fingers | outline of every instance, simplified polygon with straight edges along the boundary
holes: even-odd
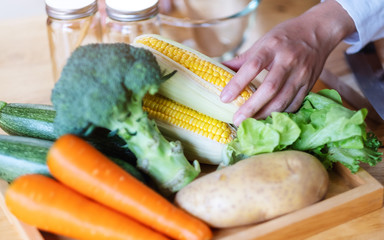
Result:
[[[297,90],[292,88],[284,87],[275,97],[275,98],[266,105],[252,117],[259,119],[264,119],[269,116],[273,112],[295,112],[301,105],[303,100],[308,92],[307,87],[303,86]]]
[[[223,63],[238,72],[235,75],[223,90],[220,97],[223,102],[232,102],[250,82],[264,69],[270,70],[269,72],[254,94],[242,105],[234,115],[233,119],[235,124],[238,125],[245,119],[250,117],[263,118],[269,116],[272,112],[295,111],[300,107],[303,100],[313,86],[319,75],[327,57],[330,53],[330,48],[322,49],[322,36],[310,34],[312,30],[304,31],[302,22],[296,19],[285,23],[276,27],[271,31],[259,40],[244,54],[235,59]]]
[[[227,62],[229,67],[235,69],[238,67],[240,67],[238,71],[234,76],[224,88],[220,95],[221,101],[227,103],[233,101],[252,80],[272,61],[270,54],[262,52],[252,56],[251,58],[246,61],[243,60],[247,58],[249,53],[244,54],[233,60]]]
[[[241,54],[230,60],[222,62],[222,64],[237,72],[243,64],[247,61],[248,57],[249,54],[246,52],[242,54]]]
[[[296,67],[287,68],[280,64],[274,63],[275,65],[271,68],[269,73],[258,89],[247,102],[243,104],[234,116],[234,124],[239,125],[244,120],[249,117],[253,117],[259,119],[263,119],[269,116],[273,112],[295,112],[301,105],[303,100],[315,83],[319,75],[318,71],[313,72],[308,70],[306,67]]]
[[[282,86],[275,95],[269,102],[264,105],[262,109],[255,113],[253,117],[258,118],[265,118],[273,112],[283,112],[281,111],[293,112],[297,110],[300,106],[304,98],[307,94],[309,90],[313,87],[315,81],[313,79],[314,75],[305,66],[300,66],[287,68],[291,70],[280,70],[285,72],[286,75],[282,78],[278,79],[274,79],[274,81],[282,81]]]
[[[311,89],[312,89],[313,85],[309,85],[311,86],[305,86],[301,87],[297,93],[294,97],[290,104],[285,110],[287,112],[296,112],[300,107],[301,106],[304,99],[308,94]]]
[[[281,107],[286,106],[291,102],[284,103],[284,101],[289,101],[292,99],[281,97],[279,97],[282,89],[287,81],[288,76],[290,76],[290,72],[280,66],[272,67],[263,82],[256,91],[239,109],[235,114],[233,119],[235,125],[239,125],[243,120],[250,117],[254,117],[256,113],[260,112],[265,106],[269,106],[269,108],[265,109],[268,113],[268,110],[273,108],[278,109],[283,108]],[[271,105],[271,100],[274,100],[272,105]],[[263,113],[261,116],[264,117]],[[284,92],[288,90],[284,90]]]

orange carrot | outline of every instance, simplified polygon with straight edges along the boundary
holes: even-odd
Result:
[[[78,239],[107,240],[112,240],[143,239],[141,240],[156,239],[163,240],[167,238],[151,229],[144,226],[129,217],[91,200],[51,178],[37,174],[32,174],[19,177],[13,182],[7,190],[5,198],[7,206],[12,213],[19,219],[42,230]]]
[[[164,198],[159,194],[144,184],[133,177],[111,161],[101,153],[79,137],[69,134],[61,137],[56,141],[48,152],[47,163],[52,175],[60,181],[88,197],[111,208],[121,212],[158,231],[175,239],[195,240],[205,240],[212,238],[212,233],[209,227],[203,222],[180,209]]]

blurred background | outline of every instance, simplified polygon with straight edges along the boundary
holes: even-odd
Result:
[[[26,94],[21,91],[3,92],[3,99],[10,101],[16,101],[44,103],[50,103],[49,97],[50,91],[54,83],[52,75],[51,63],[46,23],[47,16],[45,10],[45,0],[0,0],[0,30],[1,34],[0,43],[0,86],[18,90],[21,86],[34,94]],[[283,21],[298,15],[319,2],[319,0],[262,0],[254,13],[251,17],[252,22],[250,31],[246,40],[238,51],[241,52],[250,47],[251,44],[277,24]],[[338,72],[342,74],[345,70],[344,63],[338,61],[331,61],[331,66],[340,65]],[[238,1],[236,0],[209,0],[209,2],[228,1]],[[232,32],[230,28],[224,32]],[[203,1],[201,0],[190,0],[193,1]]]
[[[0,19],[12,19],[21,17],[25,17],[38,16],[44,14],[45,14],[45,4],[44,0],[0,0]]]

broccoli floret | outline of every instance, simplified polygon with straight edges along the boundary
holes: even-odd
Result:
[[[154,55],[147,50],[122,43],[109,44],[103,43],[101,44],[91,44],[77,48],[72,54],[64,67],[60,78],[54,87],[51,99],[56,111],[56,117],[54,123],[55,130],[60,135],[68,133],[83,134],[95,127],[101,127],[106,128],[120,136],[127,143],[126,145],[137,157],[137,166],[153,178],[161,190],[176,192],[195,178],[199,173],[199,167],[196,163],[194,168],[184,156],[180,142],[169,142],[162,136],[153,120],[148,119],[147,114],[142,107],[142,100],[146,93],[153,94],[158,90],[159,86],[167,77],[163,75]]]

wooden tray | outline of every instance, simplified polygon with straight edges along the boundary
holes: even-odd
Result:
[[[340,224],[378,209],[382,207],[384,189],[382,185],[365,170],[361,168],[357,174],[351,174],[349,170],[338,163],[330,173],[330,184],[325,199],[308,207],[259,224],[227,229],[214,230],[214,240],[220,240],[275,239],[301,239],[315,234]],[[2,238],[16,240],[46,240],[53,239],[57,240],[66,238],[45,233],[41,234],[37,229],[19,222],[6,208],[3,194],[7,185],[4,181],[0,182],[0,187],[1,191],[0,200],[0,230]]]
[[[365,170],[361,168],[356,174],[352,174],[348,169],[340,164],[337,164],[333,170],[329,173],[330,179],[330,183],[328,191],[324,200],[307,207],[266,222],[255,225],[241,227],[229,229],[223,229],[215,231],[215,240],[228,240],[239,239],[244,240],[253,239],[301,239],[305,238],[360,216],[381,208],[383,204],[383,186]]]

